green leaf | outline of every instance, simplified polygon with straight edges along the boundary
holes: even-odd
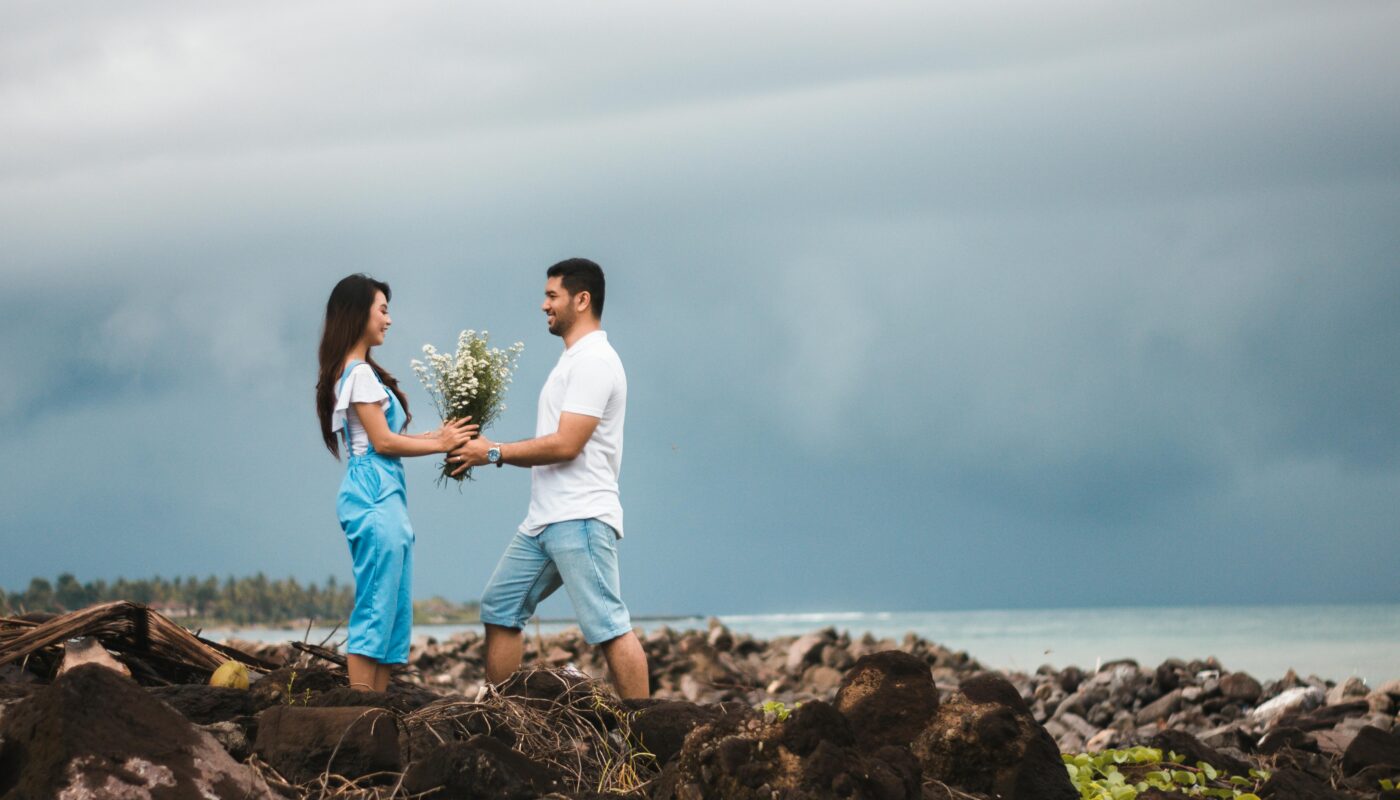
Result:
[[[1171,777],[1170,773],[1164,770],[1157,770],[1145,774],[1143,779],[1162,789],[1171,784]]]

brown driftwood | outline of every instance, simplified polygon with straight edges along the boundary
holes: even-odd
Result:
[[[42,622],[0,618],[0,666],[58,646],[76,637],[93,637],[113,653],[150,663],[159,672],[161,665],[177,669],[211,672],[227,660],[236,660],[253,669],[266,672],[278,667],[234,648],[203,640],[167,618],[143,605],[126,601],[118,601],[88,607]]]

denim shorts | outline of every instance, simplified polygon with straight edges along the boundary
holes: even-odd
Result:
[[[615,530],[596,518],[552,523],[535,537],[517,532],[499,562],[482,595],[480,614],[483,623],[518,629],[526,625],[540,601],[549,596],[562,585],[569,594],[581,629],[587,642],[595,645],[615,639],[631,630],[630,614],[621,599]]]

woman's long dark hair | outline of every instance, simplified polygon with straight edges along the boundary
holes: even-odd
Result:
[[[390,286],[362,274],[354,274],[342,279],[333,289],[327,303],[323,331],[319,348],[319,376],[316,388],[316,407],[325,444],[333,455],[339,458],[337,437],[331,426],[339,379],[342,374],[346,356],[364,335],[377,292],[382,292],[387,300],[391,299]],[[365,359],[384,385],[394,394],[402,405],[406,414],[405,429],[411,417],[406,400],[395,378],[377,364],[367,350]]]

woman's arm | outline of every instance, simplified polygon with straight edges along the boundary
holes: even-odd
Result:
[[[375,451],[386,456],[397,457],[414,457],[449,452],[476,435],[479,426],[468,423],[470,418],[446,423],[431,438],[399,434],[390,430],[382,408],[378,403],[352,403]]]

